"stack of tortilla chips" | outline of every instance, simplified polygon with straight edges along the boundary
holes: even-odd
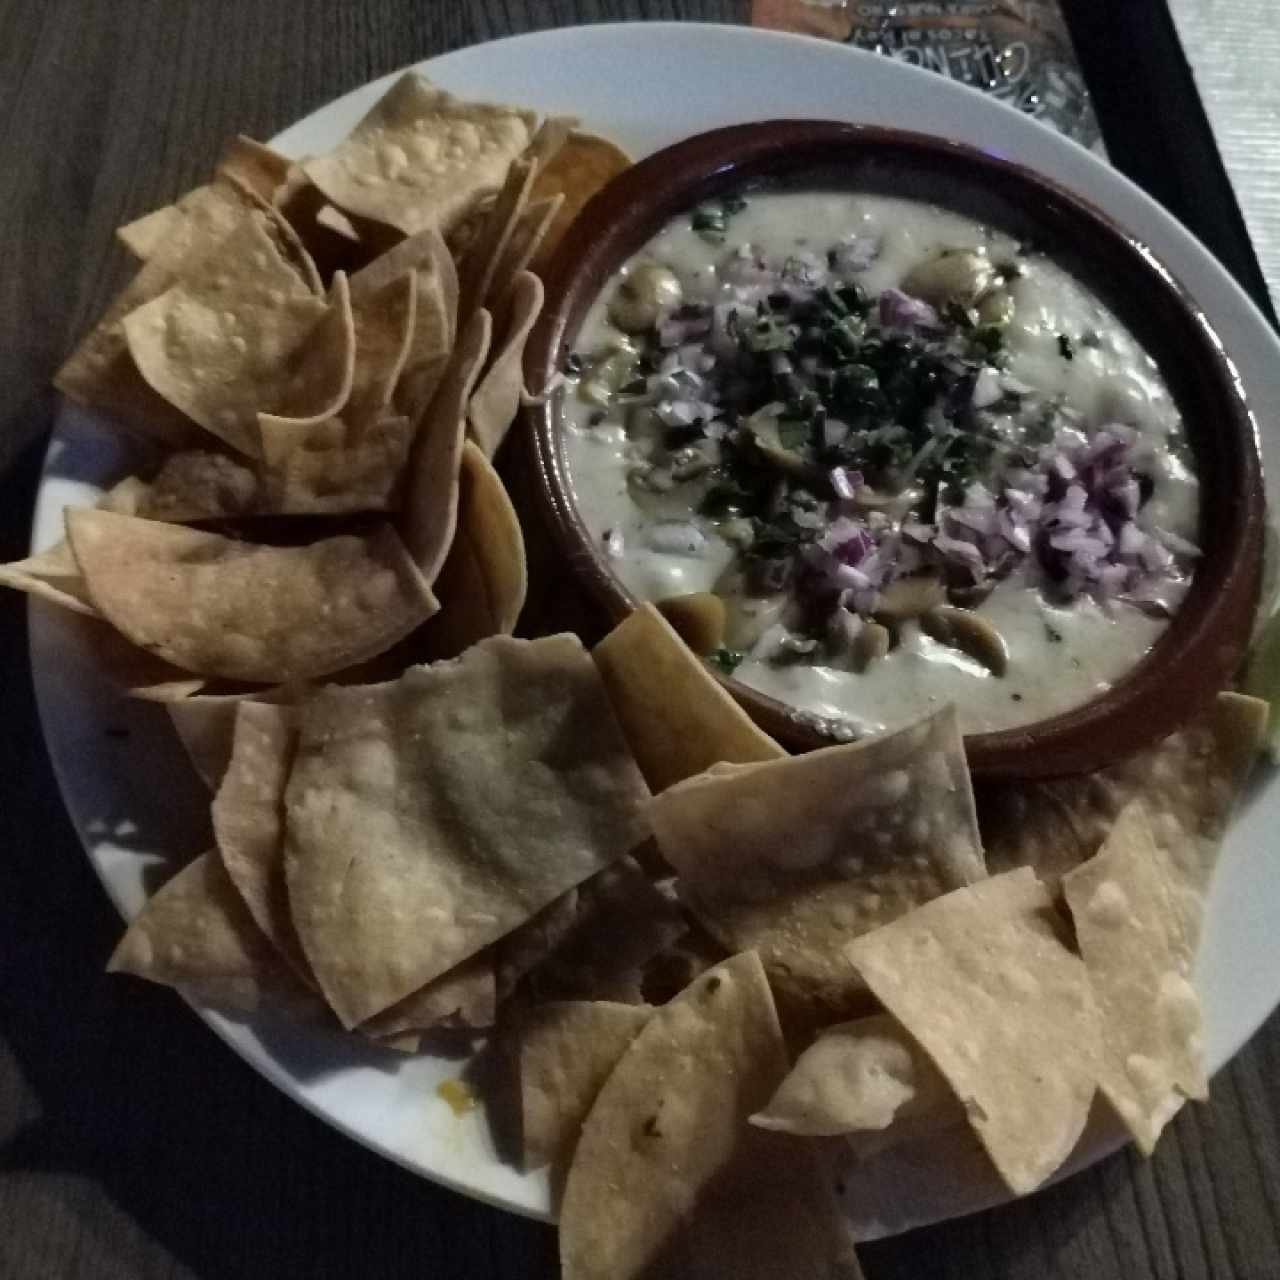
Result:
[[[245,137],[230,144],[209,183],[119,230],[142,267],[58,373],[56,386],[131,438],[137,468],[94,508],[67,512],[67,542],[0,570],[0,580],[82,614],[108,671],[131,693],[162,699],[367,674],[367,664],[410,637],[419,656],[453,656],[483,636],[512,631],[525,598],[524,539],[508,496],[491,463],[521,402],[523,345],[542,307],[543,285],[533,271],[565,216],[629,161],[613,144],[520,108],[459,100],[412,72],[399,80],[334,151],[295,162]]]

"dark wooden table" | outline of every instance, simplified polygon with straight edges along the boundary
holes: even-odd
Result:
[[[312,1119],[242,1064],[169,992],[106,979],[101,970],[120,927],[66,819],[38,737],[26,660],[24,602],[0,592],[0,1280],[59,1278],[422,1277],[535,1280],[556,1275],[553,1232],[438,1189],[369,1154]],[[240,130],[264,137],[342,92],[401,65],[448,49],[539,26],[634,17],[745,21],[747,5],[730,0],[469,0],[292,0],[0,0],[0,474],[0,556],[22,555],[39,459],[54,404],[46,384],[61,355],[122,280],[126,262],[111,240],[114,226],[200,180],[225,137]],[[1280,1276],[1279,1019],[1274,1018],[1215,1083],[1212,1104],[1183,1111],[1150,1163],[1126,1153],[1020,1204],[865,1249],[871,1280],[935,1277],[1101,1280],[1238,1280]]]

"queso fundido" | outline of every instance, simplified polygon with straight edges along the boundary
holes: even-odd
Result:
[[[963,215],[904,198],[850,192],[748,189],[675,218],[610,280],[588,314],[566,367],[565,452],[579,513],[621,582],[641,600],[713,590],[726,603],[726,637],[711,661],[842,737],[861,736],[954,701],[966,733],[1017,727],[1078,706],[1114,684],[1150,649],[1180,605],[1198,560],[1199,489],[1179,413],[1155,363],[1100,299],[1041,250]]]

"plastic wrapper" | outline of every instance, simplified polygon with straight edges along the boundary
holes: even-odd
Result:
[[[1099,146],[1099,130],[1059,7],[1050,0],[916,0],[904,3],[800,0],[753,0],[752,25],[829,38],[933,70],[981,90],[1054,127],[1087,146]]]

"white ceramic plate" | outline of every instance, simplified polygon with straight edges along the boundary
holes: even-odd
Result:
[[[1036,169],[1086,196],[1145,241],[1202,304],[1236,362],[1261,424],[1267,461],[1280,470],[1280,344],[1252,304],[1211,256],[1161,208],[1090,153],[1018,113],[938,76],[831,43],[741,28],[658,23],[561,29],[465,49],[422,64],[435,80],[461,95],[495,98],[576,116],[640,156],[697,131],[770,117],[815,117],[893,125],[955,138]],[[126,917],[136,913],[159,870],[210,845],[206,796],[191,773],[161,710],[122,703],[105,688],[74,619],[33,603],[30,647],[45,735],[68,809],[107,891]],[[255,1068],[336,1128],[426,1177],[509,1209],[545,1217],[549,1201],[545,1176],[524,1176],[499,1159],[481,1110],[458,1117],[435,1091],[441,1081],[459,1075],[466,1064],[430,1056],[406,1059],[264,1018],[242,1023],[202,1010],[207,1022]],[[1266,778],[1253,793],[1231,836],[1212,895],[1199,983],[1206,1002],[1209,1057],[1215,1069],[1228,1060],[1280,999],[1280,880],[1269,866],[1269,832],[1280,826],[1280,788]],[[60,420],[49,453],[33,536],[40,548],[60,537],[62,506],[87,500],[120,474],[121,459],[111,439],[88,415],[67,411]],[[866,1234],[881,1234],[982,1207],[990,1198],[962,1179],[932,1178],[911,1169],[909,1201],[892,1191],[878,1203],[859,1202],[858,1226]],[[391,81],[389,76],[324,107],[278,136],[276,145],[293,154],[323,150],[337,142]],[[1089,1163],[1113,1145],[1103,1137],[1085,1144],[1072,1164]]]

